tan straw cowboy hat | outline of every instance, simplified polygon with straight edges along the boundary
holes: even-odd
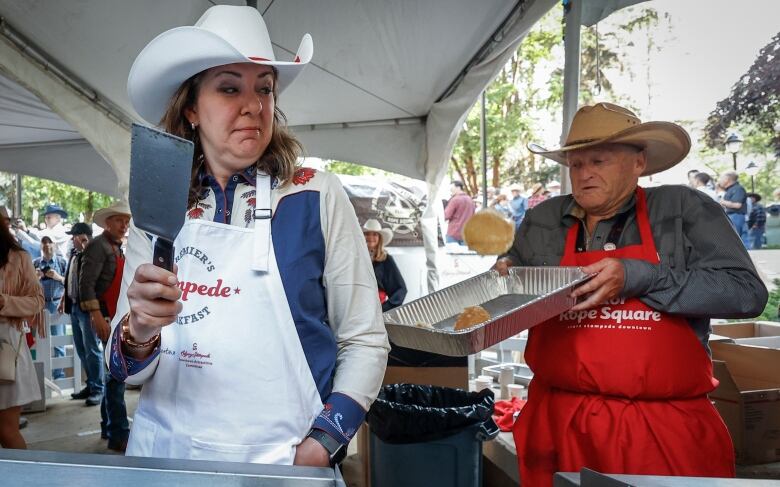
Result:
[[[669,122],[653,121],[643,123],[631,110],[609,103],[599,103],[592,106],[585,106],[579,109],[575,115],[564,146],[550,151],[536,144],[528,144],[529,151],[543,156],[567,166],[566,153],[570,151],[587,148],[602,144],[627,144],[644,149],[648,164],[642,175],[645,176],[663,171],[672,167],[684,159],[690,150],[691,142],[688,133],[679,125]]]
[[[106,220],[109,218],[116,215],[122,215],[130,217],[131,215],[130,209],[127,203],[120,201],[114,203],[110,206],[96,211],[93,216],[93,222],[105,230]]]
[[[380,222],[375,219],[368,219],[363,226],[363,233],[370,232],[379,233],[382,238],[382,245],[387,246],[393,237],[393,230],[386,228],[382,228]]]

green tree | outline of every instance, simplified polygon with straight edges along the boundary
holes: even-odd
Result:
[[[374,170],[366,166],[361,165],[344,161],[332,160],[325,164],[324,169],[329,172],[336,174],[340,174],[357,176],[368,175],[372,175]]]
[[[33,210],[37,210],[41,214],[45,206],[50,203],[56,203],[63,207],[68,213],[70,222],[78,221],[79,215],[83,213],[86,222],[91,222],[94,211],[110,205],[113,200],[111,196],[87,190],[66,184],[44,179],[28,176],[22,176],[22,216],[27,222],[31,222]]]

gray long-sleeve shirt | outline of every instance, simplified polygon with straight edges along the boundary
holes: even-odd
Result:
[[[721,207],[705,194],[683,186],[664,186],[646,189],[649,220],[661,264],[655,265],[641,260],[623,259],[625,282],[621,295],[628,298],[635,297],[653,309],[685,317],[707,350],[711,318],[751,318],[761,314],[768,298],[767,289],[759,278],[750,258]],[[528,211],[509,252],[502,257],[509,257],[516,266],[557,266],[563,255],[566,236],[569,227],[584,219],[584,213],[570,194],[548,200]],[[613,218],[601,221],[587,240],[588,249],[602,248],[619,214],[629,212],[623,231],[615,244],[619,247],[636,244],[641,242],[635,214],[635,198],[633,195]]]

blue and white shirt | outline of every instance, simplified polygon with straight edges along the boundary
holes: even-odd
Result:
[[[290,184],[272,189],[272,228],[274,250],[286,296],[307,361],[325,407],[313,425],[345,444],[353,437],[377,394],[383,378],[389,346],[377,294],[377,286],[364,238],[352,206],[339,180],[334,175],[308,168],[299,168]],[[204,191],[199,201],[188,211],[187,218],[196,218],[244,227],[254,227],[255,187],[254,167],[231,177],[224,191],[210,175],[201,175]],[[131,223],[122,287],[113,328],[129,310],[126,293],[138,265],[152,261],[152,250],[150,238]],[[112,376],[133,384],[140,384],[152,376],[159,360],[159,349],[143,363],[122,355],[118,334],[114,332],[107,356]],[[341,422],[331,421],[339,413]]]

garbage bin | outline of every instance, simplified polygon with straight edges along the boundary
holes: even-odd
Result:
[[[492,418],[494,399],[492,391],[484,390],[478,393],[471,393],[458,389],[408,384],[391,384],[383,387],[366,417],[371,431],[369,442],[372,487],[404,486],[409,487],[478,487],[482,485],[482,442],[494,438],[499,430]]]

